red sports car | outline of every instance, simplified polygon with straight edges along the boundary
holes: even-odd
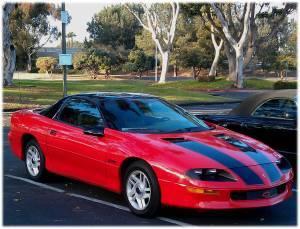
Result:
[[[51,172],[99,186],[123,194],[130,208],[135,214],[145,216],[153,216],[162,205],[201,209],[221,209],[248,208],[270,206],[283,201],[291,195],[293,173],[289,162],[279,154],[267,146],[253,139],[216,125],[199,120],[181,108],[154,96],[142,94],[126,93],[108,93],[93,93],[73,95],[62,99],[52,106],[42,110],[23,110],[16,112],[12,115],[9,137],[13,151],[19,159],[24,160],[28,174],[34,180],[41,180],[47,172]]]

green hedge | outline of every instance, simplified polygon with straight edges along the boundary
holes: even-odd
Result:
[[[273,87],[275,90],[282,89],[297,89],[297,82],[290,82],[282,81],[278,81],[274,83]]]

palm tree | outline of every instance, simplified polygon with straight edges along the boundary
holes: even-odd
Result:
[[[70,44],[66,46],[69,46],[69,48],[73,48],[73,38],[77,36],[74,32],[70,32],[67,34],[67,38],[71,40],[68,42]]]

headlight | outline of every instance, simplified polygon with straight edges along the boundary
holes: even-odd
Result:
[[[208,168],[201,168],[197,169],[193,169],[188,171],[186,175],[193,179],[196,179],[204,181],[214,181],[218,182],[231,181],[236,181],[236,179],[229,173],[224,170],[220,169]]]
[[[282,157],[276,161],[276,163],[278,167],[283,173],[287,173],[292,168],[290,162],[284,157]]]

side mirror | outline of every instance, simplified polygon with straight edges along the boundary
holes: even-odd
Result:
[[[97,127],[95,128],[88,128],[83,131],[84,134],[88,135],[97,136],[99,137],[104,136],[104,127]]]

